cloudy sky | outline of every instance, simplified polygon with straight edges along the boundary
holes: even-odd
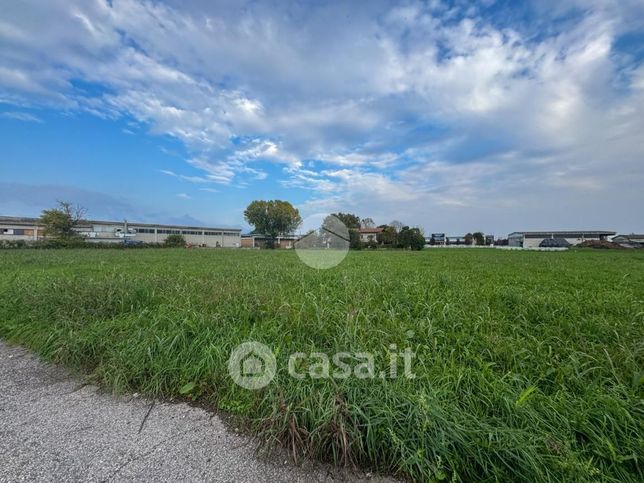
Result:
[[[307,214],[348,210],[382,223],[397,219],[432,232],[459,233],[476,230],[503,235],[518,229],[607,229],[644,232],[644,2],[640,0],[515,1],[329,2],[78,0],[0,0],[0,215],[35,215],[59,198],[86,205],[92,217],[165,222],[193,222],[244,226],[242,211],[252,199],[287,199]]]

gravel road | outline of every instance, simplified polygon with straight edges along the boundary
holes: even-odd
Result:
[[[93,386],[84,384],[82,378],[54,365],[44,363],[29,351],[0,341],[0,481],[151,481],[280,482],[385,481],[368,475],[350,473],[314,463],[295,465],[279,452],[269,459],[258,454],[254,440],[227,427],[218,416],[183,403],[156,402],[133,396],[116,397]]]

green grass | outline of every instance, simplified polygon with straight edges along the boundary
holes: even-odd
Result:
[[[421,252],[352,252],[338,268],[319,272],[301,264],[293,251],[171,250],[30,250],[0,251],[0,337],[27,346],[51,360],[87,371],[97,383],[117,391],[138,391],[156,397],[171,397],[191,388],[190,396],[242,417],[267,441],[278,441],[296,452],[342,464],[352,463],[420,481],[642,481],[644,477],[644,252],[584,251],[553,253],[482,250],[428,250]],[[293,352],[367,351],[376,354],[377,365],[383,363],[390,344],[415,350],[414,379],[294,379],[287,374],[287,358]],[[275,351],[279,367],[275,380],[263,390],[249,391],[234,385],[226,370],[231,349],[247,339],[263,342]]]

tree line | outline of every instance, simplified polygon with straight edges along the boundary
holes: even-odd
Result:
[[[360,218],[357,214],[338,212],[331,215],[337,218],[347,227],[349,234],[349,244],[352,249],[374,248],[378,247],[389,248],[396,248],[420,250],[425,244],[425,238],[421,229],[417,227],[410,227],[396,220],[387,224],[376,226],[372,218]],[[274,247],[276,239],[280,236],[291,234],[301,225],[302,221],[299,210],[290,203],[282,200],[255,200],[249,204],[244,213],[244,218],[253,227],[253,233],[265,236],[269,247]],[[373,239],[364,241],[360,231],[369,228],[379,228]]]
[[[350,249],[391,248],[419,250],[425,246],[426,240],[423,231],[418,227],[411,227],[395,219],[387,224],[376,225],[373,219],[368,217],[363,218],[353,213],[337,212],[330,215],[341,221],[348,228]],[[248,205],[244,212],[244,219],[254,227],[252,233],[265,235],[268,248],[273,248],[278,237],[293,234],[303,222],[298,209],[289,202],[282,200],[255,200]],[[66,202],[59,202],[57,207],[44,210],[40,217],[40,222],[48,239],[70,244],[84,241],[77,228],[83,222],[87,212],[86,208]],[[464,239],[466,245],[484,245],[486,241],[482,232],[467,233]],[[186,241],[182,235],[170,235],[165,239],[164,246],[186,246]],[[367,229],[374,229],[372,234],[364,235]],[[437,244],[432,237],[428,243]]]

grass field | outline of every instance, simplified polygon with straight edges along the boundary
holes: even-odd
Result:
[[[574,250],[562,253],[516,252],[493,250],[427,250],[420,252],[353,252],[335,269],[319,272],[301,264],[293,251],[159,250],[0,250],[0,337],[27,346],[51,360],[85,370],[104,387],[162,397],[187,395],[242,417],[267,441],[279,441],[297,452],[342,464],[352,463],[420,481],[642,481],[644,477],[644,252]],[[288,355],[295,352],[372,352],[378,365],[386,360],[391,344],[414,349],[413,371],[417,378],[377,379],[293,379],[287,372]],[[265,343],[277,356],[277,376],[266,388],[252,392],[235,385],[227,373],[227,361],[233,347],[248,339]]]

